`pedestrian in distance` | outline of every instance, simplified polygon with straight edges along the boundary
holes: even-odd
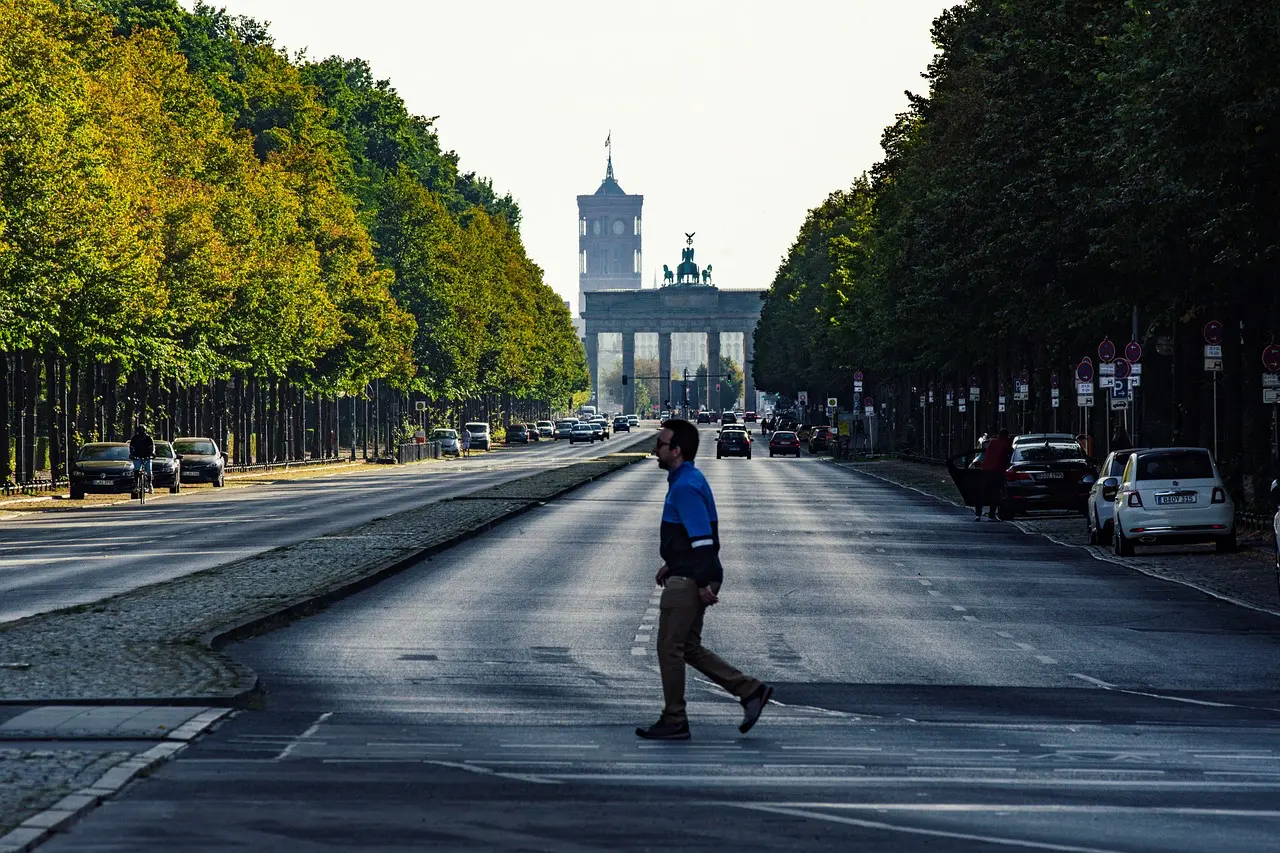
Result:
[[[1120,450],[1130,450],[1134,447],[1123,422],[1121,422],[1117,427],[1111,439],[1110,446],[1112,452]]]
[[[461,432],[461,450],[463,458],[468,458],[472,436],[469,430],[464,426]]]
[[[975,508],[974,521],[981,519],[983,504],[989,507],[987,518],[991,521],[997,521],[998,506],[1003,499],[1005,478],[1005,473],[1010,465],[1013,449],[1008,430],[1001,428],[997,435],[986,442],[983,457],[980,465],[984,482],[982,502]]]
[[[700,643],[705,611],[717,603],[724,573],[719,558],[718,517],[712,492],[704,475],[693,465],[700,444],[697,426],[685,420],[673,419],[663,422],[653,451],[660,468],[668,472],[668,490],[664,503],[660,535],[660,554],[664,561],[654,580],[663,590],[660,601],[657,650],[664,700],[664,712],[654,725],[636,729],[637,736],[648,739],[685,740],[690,738],[685,699],[686,664],[691,666],[740,700],[744,715],[738,730],[745,734],[754,726],[773,692],[772,687],[735,669]]]

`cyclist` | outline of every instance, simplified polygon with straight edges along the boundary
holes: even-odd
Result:
[[[129,455],[134,467],[135,476],[140,469],[145,471],[147,475],[147,489],[148,493],[154,492],[151,486],[152,460],[155,454],[154,440],[149,436],[146,425],[139,423],[134,434],[129,441]]]

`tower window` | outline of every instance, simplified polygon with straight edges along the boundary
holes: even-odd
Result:
[[[587,222],[585,217],[580,217],[580,236],[585,236],[587,232]]]
[[[585,249],[580,251],[580,274],[586,274],[587,270],[587,253]]]
[[[633,232],[635,236],[641,236],[641,220],[639,216],[635,216],[633,222]]]
[[[635,249],[633,255],[633,273],[637,274],[641,272],[641,254],[639,249]]]

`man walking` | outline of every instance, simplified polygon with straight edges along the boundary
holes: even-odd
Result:
[[[715,604],[724,574],[719,559],[718,518],[711,490],[703,474],[694,465],[700,438],[696,426],[685,420],[673,419],[663,422],[653,453],[662,469],[667,471],[669,485],[662,515],[660,553],[664,561],[654,580],[664,588],[661,598],[657,648],[665,705],[661,718],[649,728],[636,728],[636,735],[645,739],[682,740],[690,738],[685,699],[685,665],[691,665],[739,700],[745,715],[738,729],[745,734],[755,724],[773,692],[771,687],[737,670],[700,644],[705,609]]]
[[[998,506],[1003,499],[1005,478],[1005,473],[1011,462],[1013,449],[1008,430],[1001,428],[996,437],[990,439],[986,445],[980,466],[983,478],[983,500],[989,507],[987,518],[991,521],[997,521]],[[974,521],[980,520],[983,506],[981,502],[975,509]]]

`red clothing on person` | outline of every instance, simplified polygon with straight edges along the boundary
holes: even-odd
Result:
[[[1013,451],[1012,440],[997,436],[990,439],[987,446],[980,464],[981,470],[988,471],[1003,472],[1009,467]]]

